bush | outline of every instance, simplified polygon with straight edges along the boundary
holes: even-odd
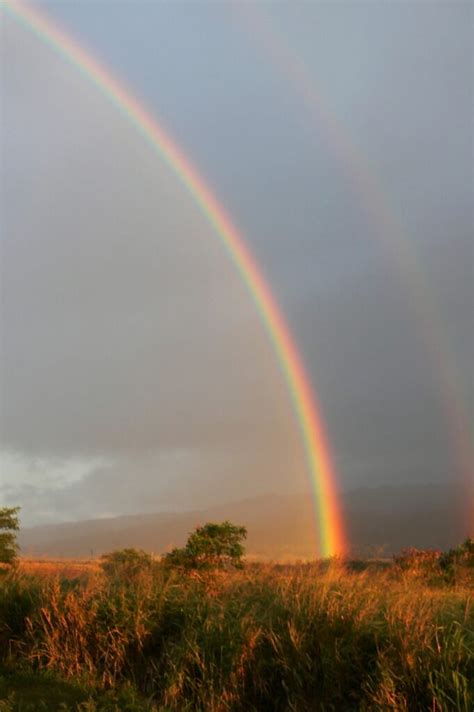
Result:
[[[19,520],[18,516],[20,509],[19,507],[10,508],[4,507],[0,509],[0,564],[12,565],[16,562],[18,549],[15,532],[19,530]]]
[[[395,565],[401,570],[424,575],[429,571],[434,572],[439,571],[439,563],[442,552],[438,550],[422,550],[414,548],[405,548],[397,555],[393,557]]]
[[[227,521],[220,523],[208,523],[202,527],[198,527],[190,535],[184,548],[174,549],[165,556],[165,565],[175,567],[189,569],[242,568],[242,557],[244,553],[244,548],[242,542],[247,536],[247,531],[245,527],[235,525]]]
[[[469,569],[474,569],[474,539],[468,538],[462,544],[455,548],[451,549],[440,556],[439,563],[441,569],[449,581],[453,583],[469,575]]]
[[[460,583],[471,578],[471,572],[474,567],[474,540],[469,538],[460,545],[444,553],[438,550],[420,550],[413,548],[403,549],[400,554],[393,557],[396,567],[407,574],[420,577],[427,581],[435,582],[440,581],[450,584]]]
[[[127,548],[104,554],[101,558],[101,565],[103,570],[108,576],[124,578],[133,578],[142,573],[151,570],[153,562],[152,556],[143,550],[132,548]]]

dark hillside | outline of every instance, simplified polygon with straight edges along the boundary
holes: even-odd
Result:
[[[307,497],[302,495],[269,495],[226,504],[201,511],[181,513],[160,513],[129,516],[37,527],[23,530],[19,537],[24,555],[64,557],[84,557],[97,556],[107,551],[128,546],[139,547],[155,553],[161,553],[175,546],[183,545],[190,530],[198,524],[226,519],[246,525],[249,532],[247,553],[262,559],[275,558],[310,558],[314,556],[314,533],[311,504]],[[372,488],[362,488],[346,493],[343,497],[344,514],[349,538],[354,553],[361,555],[389,555],[405,547],[446,549],[457,544],[470,534],[463,511],[462,492],[460,488],[435,485],[419,485]]]

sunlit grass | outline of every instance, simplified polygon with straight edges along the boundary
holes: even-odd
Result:
[[[102,576],[92,564],[85,575],[66,577],[62,569],[49,577],[27,574],[24,567],[3,577],[0,583],[1,648],[5,673],[22,667],[28,674],[57,676],[64,682],[95,690],[95,696],[79,696],[71,709],[89,699],[90,709],[112,709],[117,702],[99,695],[117,693],[126,686],[137,696],[115,709],[200,710],[421,710],[472,712],[474,701],[474,616],[472,576],[454,585],[425,576],[419,571],[375,565],[358,572],[339,564],[290,566],[252,565],[241,571],[187,575],[164,571],[158,563],[153,571],[127,580]],[[6,691],[17,690],[17,702],[11,702],[11,710],[19,709],[22,685],[4,685]]]
[[[49,578],[55,576],[71,578],[87,575],[91,573],[96,573],[100,571],[100,566],[98,560],[90,559],[79,560],[75,559],[43,559],[21,558],[18,563],[19,570],[23,573],[38,576],[44,576]]]

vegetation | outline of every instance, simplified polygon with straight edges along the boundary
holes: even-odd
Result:
[[[153,561],[151,555],[142,550],[131,548],[120,550],[106,554],[101,557],[101,565],[104,572],[108,575],[114,577],[121,577],[123,580],[133,578],[151,568]]]
[[[455,576],[444,577],[444,557],[425,555],[426,562],[408,564],[406,556],[394,563],[328,562],[290,566],[247,565],[243,570],[200,569],[198,574],[156,562],[135,573],[132,579],[87,569],[84,577],[67,578],[63,576],[35,577],[15,568],[0,580],[0,701],[1,712],[36,710],[115,711],[243,711],[418,710],[473,712],[474,648],[473,569],[465,545],[451,557],[455,562]]]
[[[20,507],[9,508],[4,507],[0,509],[0,564],[5,564],[10,565],[14,564],[17,558],[18,547],[15,532],[19,530],[19,515]]]
[[[202,527],[198,527],[190,535],[184,548],[174,548],[165,558],[165,565],[187,569],[211,569],[242,568],[242,559],[244,552],[243,541],[247,535],[247,531],[245,527],[232,524],[228,520],[219,524],[215,523],[208,523]]]
[[[439,581],[454,584],[466,583],[467,586],[472,580],[474,572],[474,539],[468,538],[459,546],[446,552],[438,550],[418,550],[413,548],[403,550],[399,555],[394,557],[394,562],[400,569],[413,575],[417,575],[433,582]]]
[[[440,566],[449,581],[454,582],[460,578],[464,573],[468,576],[474,569],[474,539],[468,538],[461,545],[442,554],[439,559]]]

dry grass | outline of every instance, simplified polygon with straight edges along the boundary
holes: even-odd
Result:
[[[87,679],[101,689],[117,689],[126,682],[150,700],[142,709],[224,711],[289,710],[305,712],[309,710],[419,710],[472,712],[474,701],[474,615],[472,578],[457,586],[424,580],[418,572],[374,568],[356,573],[339,564],[290,566],[250,565],[243,571],[186,575],[165,571],[158,563],[152,572],[126,580],[99,575],[96,562],[51,562],[40,577],[30,575],[24,564],[0,583],[0,615],[7,665],[29,664],[33,670],[54,672],[67,680]],[[68,581],[65,574],[80,570],[83,574]]]
[[[20,558],[18,564],[18,570],[22,573],[33,576],[50,578],[61,577],[71,579],[78,577],[86,577],[91,574],[96,574],[101,572],[100,563],[97,559],[49,559],[27,558]]]

